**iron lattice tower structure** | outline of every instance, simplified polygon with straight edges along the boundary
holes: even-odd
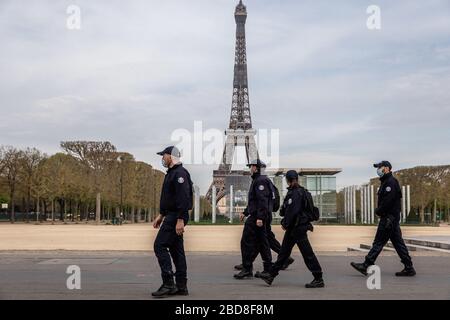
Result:
[[[255,140],[256,131],[252,127],[249,98],[247,64],[245,24],[247,19],[247,10],[245,5],[240,1],[235,10],[236,32],[236,44],[234,70],[233,91],[231,113],[229,125],[228,129],[225,131],[226,141],[221,163],[218,170],[214,171],[212,184],[207,193],[207,198],[211,200],[212,186],[216,186],[217,198],[218,202],[225,194],[225,177],[231,173],[232,163],[236,147],[241,146],[245,147],[247,161],[255,160],[258,156]]]

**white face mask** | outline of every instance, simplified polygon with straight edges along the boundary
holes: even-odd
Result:
[[[377,174],[380,178],[384,176],[384,172],[382,168],[378,168],[377,170]]]
[[[161,163],[164,168],[168,168],[168,166],[165,160],[164,161],[164,157],[161,161]]]

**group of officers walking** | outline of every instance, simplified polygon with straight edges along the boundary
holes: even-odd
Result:
[[[313,280],[305,285],[306,288],[321,288],[325,286],[322,269],[308,239],[307,232],[315,230],[311,222],[319,219],[319,211],[314,205],[312,197],[308,190],[299,184],[299,174],[293,170],[288,171],[285,177],[289,188],[281,206],[278,190],[264,173],[266,166],[261,160],[257,159],[248,164],[252,180],[248,196],[248,205],[240,217],[245,222],[241,240],[242,263],[234,267],[240,272],[233,276],[238,280],[256,277],[271,285],[275,278],[295,260],[291,256],[293,246],[297,245],[308,269],[313,274]],[[183,241],[184,229],[189,219],[188,211],[192,208],[193,187],[190,175],[179,160],[181,155],[176,147],[171,146],[158,153],[162,158],[162,165],[168,169],[162,187],[159,216],[154,220],[153,225],[159,231],[154,243],[154,251],[161,269],[162,286],[152,294],[155,298],[174,295],[188,295],[187,282],[187,267]],[[379,224],[373,245],[363,263],[352,262],[351,266],[361,273],[367,276],[367,270],[375,261],[385,245],[390,239],[405,267],[401,272],[397,272],[395,276],[414,276],[416,273],[400,231],[401,189],[397,180],[392,174],[392,166],[387,160],[374,164],[381,181],[381,185],[378,194],[378,205],[375,212],[380,218]],[[281,225],[285,233],[280,245],[271,229],[272,213],[279,210],[282,218]],[[253,263],[259,254],[264,264],[262,272],[253,273]],[[273,262],[271,250],[278,254],[277,259]],[[176,272],[172,270],[172,261],[175,266]]]

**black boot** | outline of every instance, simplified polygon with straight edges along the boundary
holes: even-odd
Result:
[[[314,275],[314,279],[311,283],[305,284],[305,287],[308,288],[323,288],[324,286],[324,282],[322,277],[322,273],[315,273],[317,274],[312,274]]]
[[[235,265],[234,268],[235,270],[239,271],[243,270],[243,264],[238,264],[240,265]]]
[[[271,271],[273,267],[273,263],[264,263],[264,270],[262,272],[256,271],[255,276],[255,278],[261,278],[261,274],[265,274],[266,275],[270,274]]]
[[[173,295],[185,296],[189,295],[189,293],[187,287],[187,280],[183,280],[181,281],[177,280],[176,287],[176,291],[170,294]]]
[[[166,280],[158,290],[152,293],[152,296],[155,297],[162,297],[170,295],[173,295],[177,290],[177,289],[174,283],[173,278],[170,282],[170,280]]]
[[[285,264],[282,266],[281,270],[286,270],[289,266],[290,265],[295,261],[293,258],[289,257]]]
[[[239,280],[253,278],[253,274],[252,271],[244,270],[243,268],[243,270],[239,272],[240,273],[234,275],[234,278]]]
[[[265,284],[271,285],[273,281],[275,278],[275,276],[268,272],[262,272],[260,273],[259,274],[259,278],[265,281],[267,283]]]
[[[406,267],[401,271],[396,273],[395,275],[399,277],[411,277],[416,275],[416,273],[415,269],[411,266],[412,267]]]
[[[365,263],[359,263],[351,262],[351,266],[359,272],[366,276],[368,275],[367,270],[367,269],[369,266],[368,264],[364,262]]]
[[[261,278],[261,275],[268,275],[271,274],[267,271],[263,271],[261,272],[257,271],[254,276],[256,278]]]

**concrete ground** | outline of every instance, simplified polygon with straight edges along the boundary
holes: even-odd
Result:
[[[260,279],[239,281],[233,279],[233,266],[240,262],[239,248],[242,226],[222,226],[193,225],[186,227],[185,242],[188,258],[190,296],[182,299],[206,300],[211,299],[241,300],[246,299],[450,299],[450,255],[424,251],[411,252],[418,272],[415,278],[396,278],[393,274],[403,268],[394,252],[383,252],[378,262],[381,269],[381,290],[367,290],[366,279],[349,266],[350,261],[363,261],[364,252],[346,252],[347,247],[371,243],[375,232],[375,226],[317,226],[315,232],[310,234],[311,241],[325,272],[326,289],[308,290],[302,286],[311,279],[296,248],[294,252],[295,264],[287,271],[282,273],[270,288]],[[157,232],[150,224],[141,224],[117,226],[101,225],[45,225],[0,223],[0,299],[151,299],[150,292],[160,286],[159,267],[152,251],[153,242]],[[450,226],[438,227],[403,227],[403,235],[412,237],[437,236],[447,239],[450,234]],[[69,265],[78,265],[81,269],[81,290],[68,290],[66,284],[68,276],[66,272]],[[273,226],[278,239],[282,239],[283,232],[279,226]],[[258,259],[255,270],[261,269],[261,263]]]
[[[237,281],[233,279],[233,265],[240,261],[239,254],[219,252],[190,252],[188,258],[190,296],[181,298],[198,300],[219,299],[231,300],[302,299],[450,299],[450,255],[440,256],[412,253],[418,275],[413,278],[395,278],[394,273],[402,268],[396,254],[383,252],[378,261],[381,271],[381,290],[368,290],[366,284],[366,278],[355,271],[348,265],[352,261],[362,261],[363,257],[362,253],[323,253],[318,256],[325,273],[326,288],[320,289],[304,289],[303,284],[311,280],[311,275],[307,271],[297,249],[293,255],[296,261],[287,271],[282,272],[270,288],[259,279]],[[47,251],[2,251],[0,255],[0,299],[111,299],[115,300],[132,299],[151,299],[150,292],[160,286],[159,269],[156,259],[152,253],[137,252]],[[68,265],[78,265],[81,269],[81,290],[68,290],[66,286],[68,276],[66,272]],[[261,263],[258,259],[254,269],[261,269]]]
[[[149,224],[131,224],[119,226],[105,225],[88,225],[84,224],[72,225],[50,225],[20,224],[0,223],[0,251],[9,250],[70,250],[93,251],[99,250],[108,251],[143,251],[147,252],[153,250],[153,244],[157,231]],[[196,252],[233,252],[237,253],[241,250],[239,246],[243,225],[220,226],[204,225],[190,225],[186,228],[185,241],[185,247],[187,251]],[[315,227],[315,231],[309,234],[310,239],[316,251],[321,252],[330,251],[345,252],[349,246],[359,246],[360,243],[371,244],[376,230],[376,226],[330,226],[322,225]],[[403,226],[402,230],[404,236],[426,236],[433,235],[450,236],[450,225],[438,227],[417,227]],[[273,229],[278,239],[282,240],[283,232],[278,224]]]

